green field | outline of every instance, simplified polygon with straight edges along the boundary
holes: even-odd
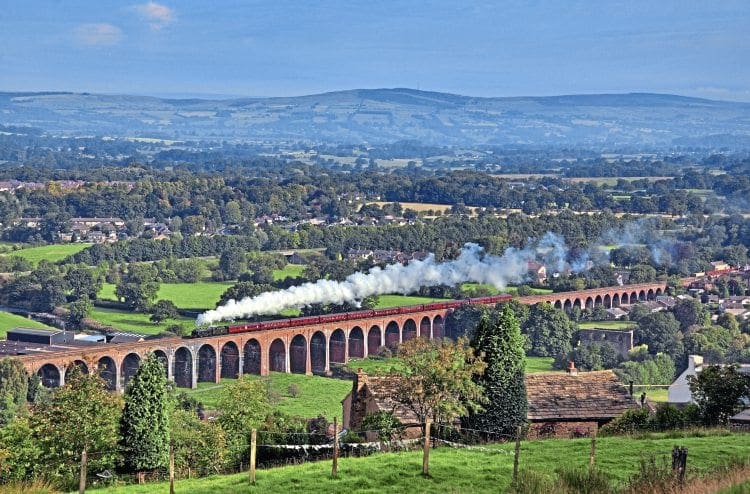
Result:
[[[17,327],[34,328],[47,329],[56,329],[39,322],[17,315],[6,312],[0,311],[0,339],[6,339],[8,330]]]
[[[556,371],[551,367],[554,360],[554,357],[536,357],[526,356],[526,373],[532,373],[547,372]]]
[[[352,388],[351,381],[314,376],[273,372],[268,377],[252,376],[267,383],[280,400],[275,406],[279,410],[290,415],[311,418],[322,415],[331,421],[335,415],[342,420],[342,408],[341,401]],[[216,408],[220,395],[221,389],[228,383],[236,381],[232,379],[222,379],[220,384],[210,383],[199,383],[199,387],[194,390],[178,390],[187,392],[203,403],[206,409],[212,409]],[[292,383],[299,387],[299,394],[296,398],[289,395],[288,389]]]
[[[360,367],[366,374],[377,375],[381,375],[388,374],[392,371],[397,371],[402,367],[399,359],[395,357],[382,359],[369,357],[362,359],[351,359],[344,367],[352,372],[356,372]]]
[[[282,280],[288,277],[294,278],[301,276],[306,266],[304,265],[288,264],[282,269],[277,269],[273,271],[273,277],[275,281]]]
[[[90,318],[113,327],[118,330],[146,334],[158,334],[166,330],[169,325],[176,324],[181,324],[189,328],[194,326],[194,319],[185,317],[181,317],[176,320],[169,320],[162,322],[159,326],[149,320],[150,314],[146,313],[139,313],[99,307],[94,307],[89,315]]]
[[[462,493],[504,493],[510,485],[513,466],[512,445],[507,443],[480,450],[466,450],[441,447],[430,451],[430,476],[422,477],[422,452],[382,453],[368,457],[339,459],[338,478],[331,480],[331,461],[324,461],[257,471],[256,486],[249,486],[247,473],[176,481],[176,492],[205,493],[277,492],[332,493],[435,493],[439,492]],[[750,454],[750,434],[708,435],[704,437],[655,434],[642,438],[621,437],[611,438],[601,437],[597,440],[596,465],[621,487],[637,472],[639,461],[653,455],[663,464],[668,461],[673,445],[687,446],[690,453],[688,464],[689,475],[710,472],[735,459],[746,460]],[[519,470],[548,478],[561,468],[588,468],[590,445],[589,438],[522,442],[519,458]],[[109,488],[108,492],[126,494],[167,493],[169,485],[162,483]]]
[[[199,282],[195,283],[165,283],[161,284],[155,300],[170,300],[178,307],[184,309],[212,309],[217,305],[221,295],[235,282]],[[105,283],[99,293],[99,298],[107,300],[116,300],[114,284]]]
[[[27,260],[35,266],[43,259],[53,262],[59,261],[84,249],[92,244],[80,243],[71,243],[69,244],[56,244],[44,246],[25,248],[5,253],[1,255],[18,256]]]
[[[467,291],[474,291],[478,289],[486,290],[493,295],[500,293],[498,289],[492,285],[487,284],[473,283],[464,283],[461,285],[461,289]],[[553,293],[551,289],[530,288],[533,294],[546,294]],[[517,294],[517,287],[513,286],[507,286],[503,292],[508,294],[515,295]]]
[[[441,301],[446,299],[415,296],[393,295],[380,295],[378,298],[378,302],[375,308],[387,308],[404,306],[424,304]]]
[[[577,324],[580,329],[614,329],[612,330],[628,329],[633,328],[635,324],[631,321],[594,321],[590,322],[582,322]]]

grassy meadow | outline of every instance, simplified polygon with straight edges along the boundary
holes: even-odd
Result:
[[[173,324],[181,324],[187,327],[194,326],[194,318],[181,317],[175,320],[171,319],[163,322],[158,326],[149,320],[150,314],[146,313],[142,313],[98,307],[94,307],[88,317],[101,323],[113,327],[118,330],[146,334],[158,334],[166,330],[167,327]]]
[[[162,283],[157,294],[156,300],[170,300],[178,307],[184,309],[212,309],[217,305],[221,295],[235,282],[197,282],[195,283]],[[116,300],[114,284],[104,283],[99,293],[99,298],[107,300]]]
[[[368,457],[339,459],[338,478],[330,479],[331,462],[324,461],[257,471],[256,486],[249,486],[247,473],[188,480],[178,480],[175,485],[176,492],[205,493],[277,492],[329,493],[429,493],[440,492],[463,493],[491,493],[504,492],[510,487],[513,465],[512,444],[505,443],[480,450],[439,447],[430,451],[430,476],[422,477],[422,452],[381,453]],[[639,462],[652,456],[665,465],[675,444],[689,448],[688,475],[707,473],[737,459],[747,459],[750,454],[750,434],[709,433],[652,434],[641,437],[601,437],[597,439],[596,465],[619,486],[624,486],[637,471]],[[519,458],[519,471],[549,478],[559,469],[583,469],[588,467],[591,440],[584,438],[522,442]],[[162,483],[107,488],[109,492],[120,494],[148,494],[168,491],[168,484]]]
[[[28,247],[3,253],[2,255],[15,256],[21,257],[27,260],[35,267],[42,259],[52,262],[59,261],[71,255],[75,254],[88,247],[93,244],[81,243],[70,243],[66,244],[57,244],[35,247]]]
[[[331,421],[335,416],[342,420],[342,408],[341,401],[352,388],[351,381],[314,376],[273,372],[268,377],[254,376],[251,378],[260,380],[268,385],[274,396],[278,398],[275,408],[290,415],[310,418],[322,415]],[[204,404],[206,409],[216,409],[222,388],[236,379],[222,379],[220,384],[203,382],[194,390],[179,389],[180,392],[185,391]],[[296,397],[290,396],[289,387],[293,384],[298,387],[299,393]]]
[[[17,327],[47,329],[55,329],[40,322],[7,312],[0,311],[0,339],[6,339],[8,330]]]

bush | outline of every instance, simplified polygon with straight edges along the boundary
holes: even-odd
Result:
[[[292,383],[288,385],[287,391],[288,395],[293,398],[297,398],[300,395],[301,391],[300,387],[296,383]]]
[[[609,435],[625,434],[643,430],[648,427],[650,416],[647,408],[629,409],[628,410],[601,429],[602,434]]]
[[[568,492],[580,494],[605,494],[615,492],[610,477],[604,472],[595,468],[588,469],[563,469],[557,471],[558,479],[561,489],[554,489],[558,492]]]

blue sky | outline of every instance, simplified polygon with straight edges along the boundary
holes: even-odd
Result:
[[[408,87],[480,96],[512,96],[644,91],[750,101],[750,1],[695,1],[691,0],[609,1],[528,1],[524,2],[301,0],[252,1],[192,0],[145,2],[58,0],[4,0],[0,13],[0,90],[58,90],[157,95],[298,95],[353,88]]]

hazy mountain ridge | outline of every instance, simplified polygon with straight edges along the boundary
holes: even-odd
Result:
[[[251,98],[215,100],[159,98],[155,97],[56,92],[34,93],[0,93],[0,124],[38,127],[57,134],[157,137],[175,139],[214,139],[280,141],[296,140],[335,143],[378,143],[409,139],[440,145],[518,144],[608,147],[621,146],[668,147],[678,145],[750,148],[750,104],[669,95],[642,93],[535,97],[483,98],[408,89],[358,89],[297,97]]]

